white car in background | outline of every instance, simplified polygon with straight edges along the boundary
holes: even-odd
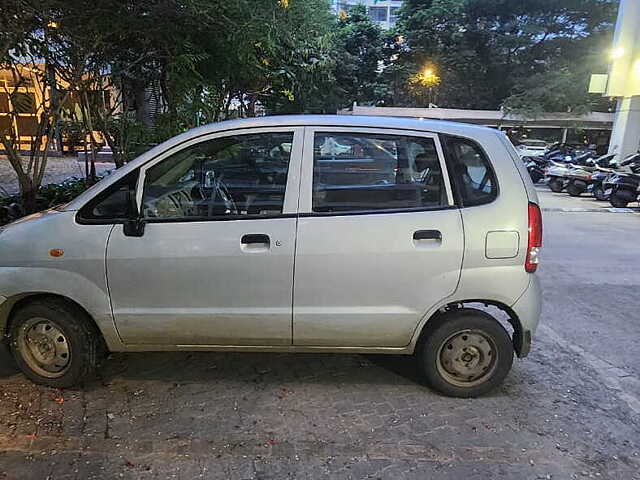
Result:
[[[521,157],[530,156],[540,156],[544,154],[548,146],[546,142],[542,140],[526,139],[521,141],[519,145],[516,147],[518,152]]]

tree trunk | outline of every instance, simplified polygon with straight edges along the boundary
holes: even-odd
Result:
[[[136,111],[136,120],[141,123],[147,126],[152,126],[152,120],[151,115],[149,109],[149,103],[147,99],[146,85],[141,82],[136,82],[134,88],[134,92]]]
[[[21,182],[20,186],[21,193],[22,205],[25,214],[30,214],[38,211],[39,209],[37,203],[37,188],[34,188],[34,186],[30,179],[26,179],[25,178],[26,182]]]

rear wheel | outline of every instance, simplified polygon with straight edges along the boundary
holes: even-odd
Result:
[[[459,309],[440,316],[432,320],[432,324],[427,326],[416,353],[419,365],[429,385],[436,390],[448,396],[461,397],[474,397],[485,393],[500,385],[510,370],[513,360],[513,345],[508,332],[490,314],[474,309]]]
[[[544,176],[541,174],[535,171],[529,171],[530,177],[533,183],[535,184],[539,182]]]
[[[575,184],[571,183],[567,186],[567,191],[570,196],[575,196],[573,197],[580,196],[583,192],[584,191],[575,185]]]
[[[12,316],[11,329],[11,349],[17,363],[25,375],[34,382],[52,387],[63,388],[76,385],[93,373],[96,367],[100,345],[99,336],[82,310],[73,305],[58,299],[44,299],[35,301],[22,307]]]
[[[548,184],[550,189],[554,192],[556,193],[560,193],[563,189],[563,181],[559,179],[551,179]]]
[[[616,193],[615,192],[610,195],[609,200],[612,206],[616,208],[626,208],[629,202]]]

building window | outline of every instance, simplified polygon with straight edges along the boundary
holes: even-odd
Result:
[[[39,124],[37,118],[34,116],[18,116],[16,120],[18,131],[19,136],[30,136],[32,137],[37,135],[39,130]]]
[[[381,22],[386,22],[387,20],[387,7],[370,7],[369,10],[369,17],[370,17],[372,21]]]
[[[35,95],[33,93],[29,93],[13,92],[10,96],[10,98],[14,111],[20,114],[36,113]]]
[[[0,93],[0,113],[9,113],[9,98],[7,93]]]
[[[395,24],[398,19],[398,16],[400,8],[401,7],[391,7],[390,10],[390,22]]]

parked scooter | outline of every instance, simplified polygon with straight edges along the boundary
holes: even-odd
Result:
[[[621,170],[610,175],[603,184],[605,199],[609,200],[612,206],[618,208],[624,208],[630,203],[636,201],[638,188],[640,185],[640,153],[636,153],[625,158],[620,164]]]
[[[567,192],[570,196],[578,196],[587,191],[593,181],[593,177],[596,172],[606,173],[607,174],[614,171],[610,167],[616,154],[607,154],[600,157],[595,160],[587,159],[585,166],[579,166],[570,170],[566,176],[567,180],[566,188]]]
[[[563,162],[552,159],[549,160],[549,166],[545,172],[545,177],[548,185],[553,192],[559,193],[566,188],[569,182],[568,176],[577,165],[586,165],[587,160],[591,159],[592,155],[591,152],[586,152],[574,158],[570,156],[566,156]]]
[[[605,192],[603,184],[611,175],[615,174],[615,169],[598,168],[591,176],[591,182],[587,188],[588,190],[593,196],[597,201],[604,201],[608,199],[605,196]],[[618,164],[615,164],[616,169]]]
[[[537,183],[544,178],[545,174],[545,170],[548,165],[548,160],[542,157],[522,157],[523,161],[525,161],[526,168],[533,183]]]

